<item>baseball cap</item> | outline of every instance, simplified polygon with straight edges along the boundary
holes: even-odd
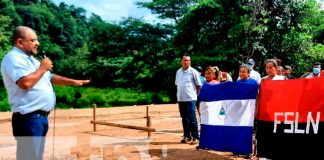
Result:
[[[198,72],[202,72],[202,67],[200,66],[196,66],[192,67],[195,68]]]
[[[292,70],[290,66],[288,65],[286,65],[282,68],[285,70]]]
[[[253,59],[249,59],[247,62],[247,64],[254,65],[255,65],[255,61]]]

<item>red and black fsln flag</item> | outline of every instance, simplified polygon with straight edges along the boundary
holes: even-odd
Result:
[[[263,81],[260,87],[259,94],[259,105],[257,113],[256,129],[257,147],[257,153],[258,157],[269,158],[273,160],[280,159],[324,159],[324,77],[319,78],[305,79],[281,80],[275,81],[267,80]]]

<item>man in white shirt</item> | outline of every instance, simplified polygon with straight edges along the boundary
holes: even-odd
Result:
[[[182,123],[183,127],[184,137],[181,141],[181,143],[197,144],[199,139],[198,129],[198,125],[196,115],[196,110],[197,92],[198,94],[202,85],[199,74],[195,69],[190,66],[191,60],[189,55],[183,55],[181,61],[182,68],[178,69],[176,73],[175,84],[177,87],[177,98],[179,106],[180,115],[182,119]]]
[[[48,115],[54,108],[56,101],[53,85],[68,85],[81,86],[90,82],[89,80],[80,80],[72,79],[54,74],[51,71],[53,66],[52,62],[49,58],[45,57],[39,62],[34,56],[37,55],[37,50],[40,44],[35,31],[29,27],[23,26],[19,26],[15,28],[13,35],[14,47],[6,54],[1,63],[1,72],[4,84],[8,94],[9,102],[11,106],[13,114],[12,117],[12,126],[13,134],[17,142],[16,160],[42,160],[44,151],[46,136],[49,128],[48,121]]]
[[[315,62],[313,65],[313,69],[312,72],[307,75],[306,78],[309,78],[320,77],[321,68],[321,64],[319,62]]]

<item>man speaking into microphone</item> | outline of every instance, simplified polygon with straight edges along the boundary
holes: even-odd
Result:
[[[72,79],[54,74],[50,72],[53,66],[52,61],[46,57],[39,61],[33,57],[37,54],[37,50],[40,44],[38,41],[37,36],[34,30],[25,26],[17,26],[13,32],[13,48],[6,54],[1,63],[1,72],[5,87],[8,93],[9,101],[13,113],[12,118],[12,124],[13,134],[17,142],[16,160],[39,160],[43,159],[44,148],[45,144],[45,138],[48,131],[48,115],[54,108],[56,99],[52,84],[53,85],[68,85],[81,86],[90,82],[90,80],[80,80]]]

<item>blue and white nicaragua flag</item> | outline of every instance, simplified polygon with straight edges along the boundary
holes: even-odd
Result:
[[[204,84],[200,92],[201,104],[200,102],[201,122],[201,129],[199,147],[211,149],[219,151],[226,151],[244,154],[248,154],[252,153],[252,145],[254,117],[256,98],[258,91],[258,84],[252,84],[236,82],[227,82],[220,84]]]

